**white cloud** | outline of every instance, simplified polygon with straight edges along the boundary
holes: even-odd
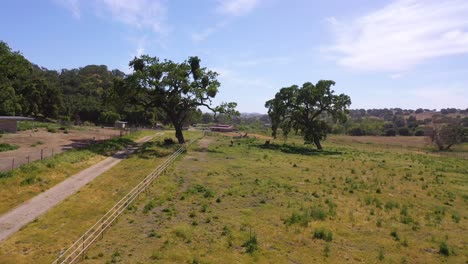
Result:
[[[335,42],[331,47],[322,49],[325,53],[337,58],[337,64],[354,69],[399,72],[407,70],[427,60],[443,56],[468,53],[468,0],[397,0],[382,8],[360,17],[352,21],[342,22],[332,17],[327,19],[333,30],[335,37]]]
[[[216,9],[219,13],[224,14],[238,16],[247,14],[257,7],[260,2],[259,0],[218,0],[218,5]]]
[[[167,17],[167,5],[166,0],[94,0],[90,1],[70,0],[55,0],[60,4],[70,10],[75,17],[79,18],[81,13],[80,7],[80,3],[83,5],[92,3],[96,5],[98,13],[106,15],[109,14],[113,19],[122,23],[138,29],[149,29],[156,33],[166,33],[169,31],[166,23]]]
[[[99,2],[109,11],[114,19],[128,25],[141,29],[148,29],[158,33],[167,33],[166,18],[167,20],[167,8],[166,1],[160,0],[96,0]]]
[[[222,20],[214,25],[206,28],[200,32],[198,32],[191,34],[192,41],[199,42],[207,39],[210,35],[214,34],[223,28],[230,23],[233,17],[239,16],[246,15],[253,11],[260,3],[260,0],[217,0],[218,3],[216,7],[216,11],[224,16],[223,20]]]
[[[195,42],[199,42],[204,40],[210,36],[211,35],[218,31],[228,24],[228,22],[229,21],[225,20],[218,23],[211,27],[209,27],[205,29],[201,32],[197,33],[193,33],[191,36],[193,41]]]

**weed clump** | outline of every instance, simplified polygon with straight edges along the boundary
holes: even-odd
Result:
[[[153,200],[152,200],[146,204],[143,209],[143,213],[147,213],[152,210],[155,206],[155,205]]]
[[[258,243],[257,238],[255,232],[253,235],[250,231],[249,238],[241,245],[246,249],[246,253],[252,254],[253,253],[258,250]]]
[[[314,230],[313,237],[316,239],[320,239],[329,242],[333,240],[333,235],[331,231],[323,228],[319,228]]]
[[[439,254],[446,256],[449,256],[450,254],[450,249],[446,242],[441,242],[439,246]]]
[[[0,152],[12,150],[18,149],[19,147],[15,145],[12,145],[4,143],[0,143]]]

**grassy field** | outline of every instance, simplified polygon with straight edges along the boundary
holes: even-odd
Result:
[[[237,140],[230,146],[231,138],[215,135],[204,138],[166,173],[160,176],[149,190],[140,197],[87,253],[85,263],[300,263],[466,263],[468,256],[466,233],[468,212],[468,166],[465,159],[453,157],[437,156],[412,149],[390,148],[385,144],[353,142],[346,139],[330,140],[324,144],[325,151],[316,151],[294,139],[284,145],[279,142],[270,146],[263,146],[264,140],[246,139]],[[122,162],[0,245],[0,263],[46,263],[53,260],[102,215],[120,198],[170,153],[174,149],[155,142],[149,143],[135,156]]]
[[[72,175],[106,158],[107,155],[120,149],[131,143],[136,139],[146,135],[155,134],[155,131],[140,131],[121,138],[117,138],[89,146],[88,148],[68,151],[47,159],[30,163],[13,170],[6,172],[0,172],[0,191],[1,195],[0,204],[0,214],[9,210],[60,182]]]
[[[76,194],[70,197],[0,244],[0,263],[50,263],[58,257],[60,252],[67,248],[103,215],[108,209],[131,189],[179,146],[177,145],[163,145],[163,139],[173,137],[174,131],[167,131],[162,135],[156,136],[152,141],[144,144],[142,148],[128,159],[124,160],[110,170],[106,172],[84,187]],[[200,133],[188,133],[188,138],[196,137]]]
[[[85,263],[248,263],[252,262],[267,263],[360,263],[465,263],[468,259],[467,239],[468,167],[465,159],[429,155],[412,151],[397,151],[378,145],[331,141],[325,144],[326,151],[317,152],[293,140],[287,145],[262,146],[264,141],[249,139],[238,140],[230,147],[230,138],[207,137],[181,161],[173,171],[160,177],[149,192],[138,200],[87,254]]]

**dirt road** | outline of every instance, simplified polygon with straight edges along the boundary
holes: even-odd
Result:
[[[133,153],[138,147],[134,147],[118,152],[112,156],[74,175],[46,191],[27,201],[3,215],[0,216],[0,241],[4,240],[16,232],[22,227],[29,223],[68,197],[76,192],[85,185],[126,158],[129,154]],[[155,136],[147,136],[137,140],[137,143],[142,143],[150,140]]]

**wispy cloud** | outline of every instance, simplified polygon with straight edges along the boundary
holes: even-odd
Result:
[[[99,13],[105,16],[109,15],[114,20],[137,29],[147,30],[148,29],[156,33],[167,33],[169,30],[167,24],[167,5],[166,0],[94,0],[90,1],[70,0],[55,0],[59,3],[71,11],[74,17],[80,18],[81,10],[87,4],[93,3],[97,8]]]
[[[331,47],[322,49],[324,53],[335,58],[338,64],[352,69],[397,72],[405,71],[427,60],[443,56],[468,53],[468,0],[397,0],[384,7],[350,21],[343,22],[332,17],[327,19],[331,26],[335,37],[335,43]]]
[[[167,6],[166,1],[162,0],[96,0],[99,2],[108,10],[114,19],[130,26],[140,29],[149,29],[157,33],[167,33],[168,29],[166,24],[167,16]]]
[[[202,31],[191,34],[191,37],[194,42],[198,42],[202,41],[206,39],[213,34],[214,34],[226,26],[232,21],[233,17],[236,17],[246,15],[253,11],[260,4],[260,0],[218,0],[215,9],[219,14],[223,15],[223,19],[215,24],[204,29]]]
[[[223,14],[232,15],[236,16],[245,15],[249,13],[257,7],[260,2],[260,0],[218,0],[218,4],[216,9],[219,13]]]
[[[207,28],[200,32],[193,33],[191,36],[192,40],[195,42],[199,42],[204,40],[210,36],[211,35],[220,30],[228,24],[228,20],[224,20],[220,22],[219,22],[213,26]]]
[[[56,0],[56,2],[68,9],[69,9],[72,14],[75,18],[79,19],[81,15],[80,5],[79,4],[79,0]]]

